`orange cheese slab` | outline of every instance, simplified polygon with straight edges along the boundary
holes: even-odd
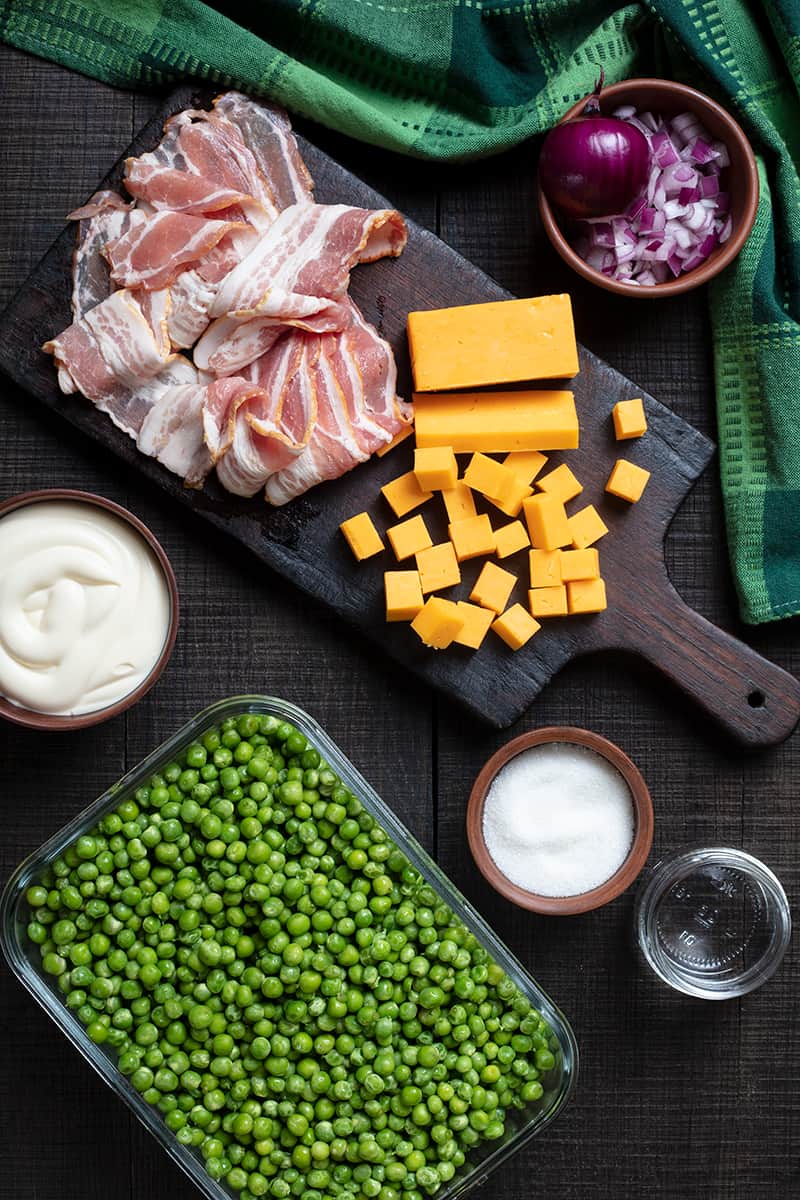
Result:
[[[455,453],[471,452],[496,453],[566,449],[576,449],[579,444],[579,430],[574,398],[572,391],[523,390],[490,392],[414,393],[416,441],[417,447],[450,446]]]
[[[488,609],[463,601],[457,601],[457,612],[464,618],[464,625],[454,639],[456,643],[471,649],[479,649],[496,615],[493,610]]]
[[[432,391],[536,380],[570,378],[578,372],[578,359],[570,297],[566,294],[554,295],[414,312],[408,314],[408,338],[416,391]]]

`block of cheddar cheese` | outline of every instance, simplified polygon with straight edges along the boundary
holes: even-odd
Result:
[[[532,549],[529,553],[530,581],[532,588],[541,588],[554,586],[562,583],[562,573],[561,569],[562,553],[560,549],[547,550],[541,549]]]
[[[570,582],[566,584],[569,612],[574,614],[603,612],[607,606],[605,582],[602,578]]]
[[[430,597],[411,622],[411,627],[425,645],[437,649],[443,649],[450,645],[464,625],[464,616],[459,612],[455,602],[438,597]]]
[[[606,484],[605,490],[611,494],[630,503],[635,503],[641,498],[650,476],[650,472],[639,466],[624,459],[617,459]]]
[[[553,550],[572,544],[573,538],[563,503],[556,498],[545,493],[538,493],[525,500],[523,506],[531,542],[536,549]]]
[[[450,446],[456,453],[469,452],[497,453],[567,449],[576,449],[579,444],[579,428],[573,392],[565,390],[522,390],[492,392],[414,393],[416,443],[417,447]]]
[[[578,372],[578,359],[570,297],[566,294],[554,295],[413,312],[408,314],[408,334],[415,389],[419,391],[432,391],[536,380],[570,378]]]
[[[420,576],[423,594],[458,584],[461,580],[460,567],[452,544],[448,541],[422,550],[416,554],[416,565]]]
[[[494,621],[491,628],[512,650],[517,651],[542,627],[520,603],[513,605]]]
[[[564,550],[560,551],[561,580],[565,583],[570,581],[594,579],[599,577],[600,573],[598,552],[596,548],[590,547],[583,549]]]
[[[530,543],[528,535],[521,521],[517,520],[501,526],[495,530],[495,553],[498,558],[506,558],[521,550],[529,547]]]
[[[560,465],[553,470],[537,479],[537,488],[559,499],[562,503],[566,503],[577,496],[583,490],[583,486],[566,463]]]
[[[463,481],[459,481],[451,488],[445,489],[441,492],[449,522],[459,521],[468,517],[474,517],[476,513],[475,501],[471,489]]]
[[[495,548],[495,537],[490,518],[485,513],[448,524],[448,533],[459,562],[493,553]]]
[[[430,547],[433,543],[422,515],[417,515],[387,529],[386,534],[398,561],[404,561],[422,550]]]
[[[567,615],[568,611],[567,592],[566,586],[562,585],[531,588],[528,593],[530,612],[533,617],[538,618]]]
[[[608,533],[608,528],[593,505],[587,505],[568,518],[569,533],[572,545],[578,549],[585,549]]]
[[[341,523],[340,529],[357,560],[362,561],[384,550],[384,544],[368,513],[362,512]]]
[[[458,465],[451,447],[416,448],[414,455],[414,473],[420,487],[424,492],[451,488],[456,484],[458,476]]]
[[[386,484],[381,488],[381,492],[397,517],[402,518],[415,508],[432,498],[432,492],[427,492],[420,488],[413,471],[409,471]]]
[[[487,562],[483,567],[470,594],[470,599],[483,607],[491,609],[496,613],[500,613],[504,610],[516,582],[515,575],[491,562]]]
[[[419,575],[416,570],[385,571],[384,582],[387,622],[411,621],[422,608],[424,603]]]
[[[647,431],[647,422],[642,399],[636,398],[615,403],[612,414],[615,436],[617,440],[626,440],[642,436]]]
[[[491,624],[495,619],[496,615],[494,611],[465,601],[457,601],[457,612],[464,618],[464,625],[454,638],[455,643],[471,649],[479,649]]]

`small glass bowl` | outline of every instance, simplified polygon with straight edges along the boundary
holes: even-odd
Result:
[[[726,999],[741,996],[757,988],[774,974],[781,962],[791,937],[791,917],[787,897],[779,880],[761,861],[741,850],[723,847],[684,849],[656,864],[645,878],[636,897],[634,923],[638,943],[645,961],[665,983],[684,994],[705,999]]]

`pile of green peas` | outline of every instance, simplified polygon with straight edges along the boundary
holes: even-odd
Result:
[[[543,1078],[556,1066],[559,1044],[545,1020],[419,873],[299,730],[273,716],[244,713],[210,729],[66,850],[25,893],[31,911],[27,933],[42,963],[93,1042],[116,1051],[118,1067],[145,1101],[157,1108],[180,1144],[197,1150],[209,1175],[246,1200],[266,1196],[282,1200],[423,1200],[448,1183],[477,1144],[504,1138],[511,1114],[544,1096]]]

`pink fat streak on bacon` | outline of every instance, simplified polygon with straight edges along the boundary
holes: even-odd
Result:
[[[270,475],[282,469],[303,451],[311,435],[317,413],[314,367],[318,348],[317,339],[299,335],[288,335],[248,378],[236,377],[217,381],[208,388],[208,400],[204,415],[206,442],[217,465],[217,475],[223,487],[238,495],[251,496],[261,488]]]
[[[111,267],[111,280],[119,286],[136,289],[156,290],[170,285],[187,266],[199,262],[223,238],[235,228],[235,222],[211,220],[182,213],[162,211],[140,221],[120,237],[107,243],[105,252]]]

